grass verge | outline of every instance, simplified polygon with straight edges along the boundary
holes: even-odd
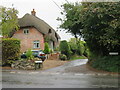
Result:
[[[70,60],[70,61],[78,59],[87,59],[87,57],[83,56],[73,55]]]

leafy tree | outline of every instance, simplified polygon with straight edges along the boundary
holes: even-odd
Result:
[[[66,32],[69,32],[76,37],[74,38],[78,38],[77,37],[81,36],[81,31],[83,27],[82,24],[79,19],[80,19],[79,14],[80,13],[82,8],[81,5],[77,4],[79,3],[71,4],[66,3],[63,5],[62,6],[64,10],[64,11],[60,13],[66,17],[62,19],[60,18],[56,19],[62,22],[62,25],[61,23],[60,28],[62,28],[66,30]]]
[[[69,42],[70,48],[73,54],[83,55],[83,54],[85,50],[85,41],[80,41],[80,40],[75,38],[71,38]]]
[[[84,51],[85,51],[85,47],[83,43],[81,42],[83,41],[78,41],[77,46],[77,54],[79,55],[83,55]]]
[[[2,21],[1,20],[0,24],[2,27],[1,26],[2,30],[2,35],[6,37],[9,37],[11,32],[14,30],[18,30],[18,20],[17,16],[18,12],[16,9],[12,8],[1,7],[0,10]]]
[[[60,42],[60,48],[61,54],[65,54],[69,60],[70,58],[71,51],[69,46],[66,40],[64,40]]]
[[[77,52],[77,42],[76,38],[71,38],[68,43],[69,43],[70,48],[73,54],[76,54]]]
[[[120,6],[120,2],[99,2],[93,3],[85,2],[81,4],[75,3],[77,4],[68,4],[68,3],[63,5],[64,9],[65,10],[61,13],[66,17],[62,19],[58,19],[61,20],[63,23],[59,26],[67,30],[67,32],[71,32],[76,38],[77,36],[78,35],[82,35],[86,41],[88,46],[93,53],[97,55],[109,55],[107,54],[111,51],[120,51],[119,44],[120,46],[120,39],[119,35],[120,31],[120,9],[119,11]]]
[[[83,6],[84,6],[83,13],[80,14],[82,14],[82,18],[81,20],[83,23],[84,27],[82,32],[87,43],[90,49],[94,54],[101,55],[109,55],[107,54],[111,51],[120,51],[119,44],[120,46],[120,39],[119,35],[120,31],[120,19],[119,14],[120,16],[120,9],[119,11],[120,6],[120,2],[109,2],[105,3],[106,2],[102,3],[89,3],[89,6],[88,3],[84,3]]]

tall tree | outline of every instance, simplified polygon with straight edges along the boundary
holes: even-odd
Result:
[[[76,39],[79,35],[80,38],[81,34],[81,31],[83,27],[80,21],[79,13],[81,12],[82,6],[78,3],[72,4],[74,3],[68,4],[70,3],[66,3],[63,5],[62,6],[64,10],[64,11],[60,13],[66,17],[62,19],[60,18],[56,19],[62,22],[62,25],[61,23],[60,28],[62,28],[66,30],[66,32],[70,32],[71,34],[75,36]]]
[[[60,26],[60,27],[65,29],[68,31],[66,32],[71,32],[75,37],[82,35],[86,41],[90,50],[96,54],[101,55],[109,55],[107,54],[111,51],[120,51],[119,44],[120,46],[120,36],[119,38],[120,32],[120,9],[120,2],[99,2],[93,3],[86,2],[79,4],[78,3],[74,4],[68,4],[68,3],[63,5],[64,9],[64,11],[62,14],[66,17],[62,19],[59,19],[63,22]]]
[[[120,7],[120,2],[110,2],[104,3],[106,2],[100,3],[96,2],[98,3],[85,3],[83,4],[84,8],[82,14],[81,12],[82,16],[82,19],[81,19],[84,26],[83,32],[82,32],[87,43],[91,50],[92,51],[96,54],[101,55],[109,55],[107,54],[111,51],[119,51],[120,49],[119,47],[120,43],[120,36],[119,38],[120,32],[120,9],[119,11]]]
[[[11,32],[14,30],[18,30],[19,26],[18,25],[18,20],[17,16],[18,12],[16,9],[12,8],[1,7],[0,9],[0,13],[3,13],[1,14],[2,22],[1,20],[0,24],[2,27],[1,26],[2,31],[2,35],[6,37],[9,37]]]

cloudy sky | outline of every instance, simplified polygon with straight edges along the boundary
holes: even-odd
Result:
[[[46,22],[56,30],[61,37],[61,40],[68,40],[73,37],[71,34],[65,33],[65,31],[59,31],[61,30],[56,28],[59,27],[60,23],[60,22],[56,20],[58,16],[59,17],[64,17],[62,16],[61,16],[60,12],[62,11],[59,7],[63,4],[67,2],[65,1],[72,2],[76,2],[76,1],[80,2],[82,0],[0,0],[0,5],[7,7],[12,7],[12,4],[19,12],[18,17],[20,18],[26,14],[27,13],[31,13],[32,9],[34,8],[36,12],[36,16],[40,18]]]

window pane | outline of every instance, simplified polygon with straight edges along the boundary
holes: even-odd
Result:
[[[28,34],[29,33],[29,29],[23,29],[24,34]]]
[[[34,45],[32,46],[35,48],[40,48],[40,44],[38,40],[34,41],[33,42]]]

